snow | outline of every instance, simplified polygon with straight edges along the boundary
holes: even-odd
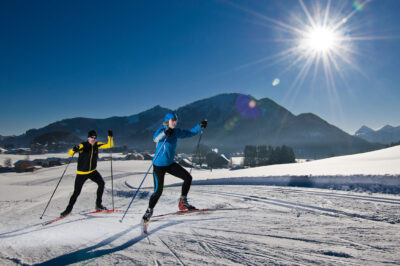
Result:
[[[147,265],[151,264],[162,265],[239,265],[292,264],[300,265],[321,264],[354,264],[359,265],[400,264],[400,195],[315,188],[287,186],[298,178],[314,184],[321,184],[351,186],[356,183],[367,188],[385,182],[388,187],[398,186],[400,171],[400,146],[383,150],[367,153],[292,164],[261,167],[233,171],[222,169],[212,171],[193,169],[193,184],[189,194],[189,201],[199,208],[221,208],[217,211],[171,216],[167,216],[149,224],[149,235],[141,235],[140,222],[153,189],[151,172],[122,223],[118,222],[123,214],[84,214],[94,209],[96,184],[89,180],[85,184],[71,215],[60,221],[44,227],[42,222],[55,218],[66,206],[72,191],[77,163],[72,163],[68,168],[43,219],[39,219],[66,165],[40,169],[32,173],[0,173],[0,265],[36,264],[43,265],[75,264],[102,265]],[[115,208],[124,211],[150,165],[151,161],[113,161]],[[156,215],[176,211],[181,188],[179,179],[167,175],[163,194],[154,211]],[[100,161],[97,168],[107,183],[102,203],[111,209],[111,182],[109,161]]]
[[[294,175],[396,175],[400,174],[400,146],[393,147],[376,151],[352,155],[334,157],[305,163],[296,164],[276,165],[252,168],[237,171],[234,173],[243,176],[271,176]],[[228,176],[232,173],[222,170],[215,174],[221,176]]]

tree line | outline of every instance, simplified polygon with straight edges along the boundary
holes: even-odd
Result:
[[[265,145],[257,145],[259,146],[251,145],[246,145],[244,151],[244,166],[248,166],[252,167],[270,165],[274,164],[295,163],[295,156],[294,152],[292,148],[285,145],[281,146],[274,147]]]
[[[252,167],[270,165],[276,164],[293,163],[295,162],[295,156],[294,152],[292,148],[286,145],[274,147],[265,145],[246,145],[244,151],[244,155],[243,166],[247,166]],[[201,144],[197,149],[193,151],[193,160],[196,164],[201,166],[206,163],[209,168],[222,168],[228,166],[228,162],[223,158],[214,150],[210,149],[208,146]]]

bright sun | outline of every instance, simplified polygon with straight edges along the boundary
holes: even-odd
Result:
[[[349,74],[349,70],[357,70],[364,74],[353,58],[364,54],[356,48],[361,41],[370,41],[379,37],[364,33],[362,24],[357,20],[353,19],[371,0],[337,1],[332,0],[324,1],[317,1],[309,7],[304,3],[311,1],[297,0],[303,12],[298,12],[298,7],[289,14],[288,22],[276,19],[232,3],[232,5],[254,16],[255,19],[259,18],[263,20],[258,25],[265,25],[268,29],[275,28],[277,32],[277,42],[282,42],[282,50],[276,53],[247,64],[241,67],[267,62],[269,66],[283,63],[287,63],[286,67],[275,76],[282,77],[294,69],[297,73],[285,97],[296,97],[299,89],[306,80],[310,80],[312,86],[325,87],[332,98],[338,95],[336,86],[337,82],[343,81],[342,85],[351,89],[346,79]],[[272,85],[277,86],[281,79],[276,77]],[[324,79],[325,85],[320,84]]]
[[[328,52],[333,49],[336,45],[338,41],[338,37],[331,29],[324,27],[315,27],[317,28],[313,28],[308,32],[306,33],[303,40],[303,44],[307,50],[311,50],[320,53]]]

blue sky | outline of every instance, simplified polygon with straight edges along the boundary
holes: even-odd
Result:
[[[257,98],[269,97],[295,114],[311,112],[352,134],[363,124],[376,129],[388,124],[400,126],[399,84],[400,50],[400,0],[371,1],[300,1],[296,0],[274,1],[200,1],[0,1],[0,85],[2,102],[0,106],[0,135],[20,134],[31,128],[38,128],[62,119],[76,117],[101,118],[132,115],[158,105],[174,109],[194,101],[226,92],[238,92],[252,95]],[[327,5],[330,9],[330,18],[351,15],[343,26],[345,36],[350,36],[344,44],[352,50],[338,49],[336,65],[331,64],[330,79],[325,74],[323,64],[311,63],[309,71],[302,76],[308,56],[302,57],[301,50],[286,57],[284,52],[299,45],[289,27],[299,29],[310,23],[305,10],[309,11],[311,17],[324,17]],[[278,85],[271,85],[276,77],[281,81]],[[295,80],[299,76],[304,77],[301,82]]]

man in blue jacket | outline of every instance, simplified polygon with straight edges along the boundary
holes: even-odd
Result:
[[[191,210],[196,208],[187,202],[187,195],[190,189],[192,177],[185,169],[174,161],[176,149],[177,141],[178,138],[186,138],[194,136],[204,128],[207,126],[207,121],[203,121],[190,130],[184,130],[176,128],[178,121],[177,115],[172,112],[165,114],[163,126],[156,131],[153,137],[154,142],[158,144],[157,145],[155,154],[157,155],[153,161],[154,192],[150,198],[149,205],[143,217],[143,221],[147,222],[153,214],[153,209],[155,206],[163,191],[165,173],[168,173],[182,179],[184,182],[182,186],[182,191],[178,206],[180,210]]]

